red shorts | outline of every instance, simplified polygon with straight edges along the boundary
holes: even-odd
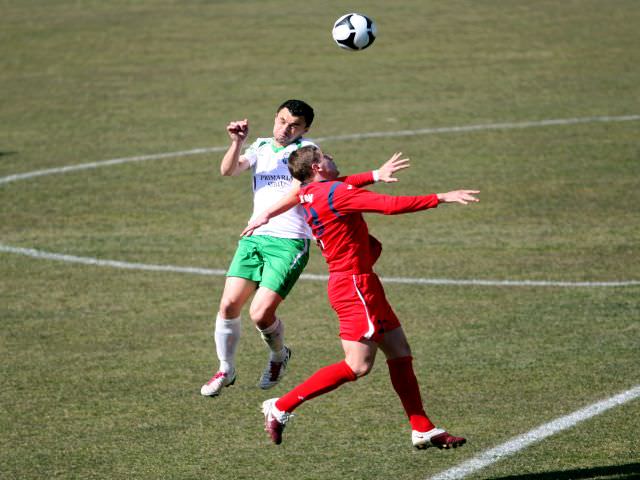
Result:
[[[329,302],[338,315],[340,328],[340,337],[345,340],[358,341],[362,339],[379,341],[381,335],[400,326],[400,322],[387,301],[383,287],[376,273],[366,274],[332,274],[329,279],[328,286],[328,292]]]

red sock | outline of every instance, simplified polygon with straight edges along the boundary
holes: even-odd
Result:
[[[337,388],[341,385],[349,381],[354,381],[358,378],[344,360],[341,362],[321,368],[305,381],[281,397],[276,401],[275,405],[280,411],[291,412],[298,406],[304,402],[318,396],[331,391]]]
[[[413,429],[422,432],[427,432],[435,427],[426,414],[424,410],[419,387],[412,365],[412,356],[403,357],[392,359],[387,361],[392,384],[401,401]]]

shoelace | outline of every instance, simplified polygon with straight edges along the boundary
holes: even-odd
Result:
[[[273,381],[277,379],[279,375],[282,368],[284,362],[270,362],[270,366],[268,374],[268,378]]]
[[[222,377],[222,378],[226,378],[227,376],[228,375],[223,372],[217,372],[207,383],[208,386],[216,380]]]
[[[269,413],[269,416],[276,420],[280,424],[284,425],[290,421],[294,417],[294,413],[283,411],[278,410],[274,402],[271,406]]]
[[[293,413],[287,412],[281,412],[281,414],[280,418],[277,418],[278,422],[284,425],[288,423],[289,421],[293,419],[294,415]]]
[[[267,380],[272,382],[278,380],[285,365],[288,361],[290,353],[288,349],[285,358],[281,361],[276,361],[270,360],[269,364],[269,368],[263,372],[262,379]]]

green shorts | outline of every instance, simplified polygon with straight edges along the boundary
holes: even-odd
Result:
[[[238,277],[250,280],[277,293],[284,299],[290,291],[308,262],[310,241],[306,239],[294,239],[280,238],[264,235],[243,237],[239,241],[236,251],[226,275],[228,277]]]

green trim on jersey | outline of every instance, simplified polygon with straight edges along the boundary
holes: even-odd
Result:
[[[255,282],[261,287],[265,287],[277,293],[284,299],[292,289],[308,262],[310,239],[297,239],[281,238],[264,235],[257,235],[248,237],[243,237],[239,240],[237,249],[227,272],[226,277],[239,277]]]
[[[299,139],[285,146],[283,146],[277,147],[275,143],[274,139],[271,139],[271,146],[274,153],[277,153],[285,149],[291,145],[295,143],[298,149],[302,146],[302,142],[300,138]],[[261,143],[258,148],[260,148],[263,144],[264,143]]]

